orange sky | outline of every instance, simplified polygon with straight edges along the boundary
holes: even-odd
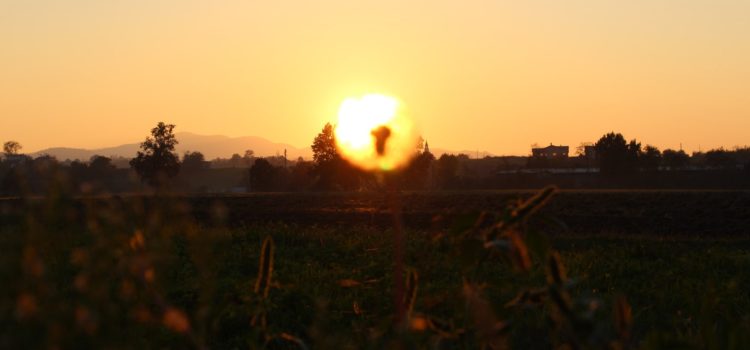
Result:
[[[528,154],[530,143],[578,145],[613,130],[663,148],[684,146],[685,150],[750,144],[750,0],[663,0],[412,1],[195,1],[177,0],[83,1],[0,0],[0,140],[17,139],[29,152],[52,146],[101,147],[142,140],[158,120],[176,123],[178,131],[234,136],[255,135],[306,147],[325,122],[335,120],[337,107],[344,98],[374,91],[398,96],[418,120],[423,134],[432,146],[457,150],[484,150],[499,154]]]

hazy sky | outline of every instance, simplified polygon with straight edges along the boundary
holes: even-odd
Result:
[[[498,154],[527,154],[530,143],[578,145],[613,130],[663,148],[684,146],[685,150],[750,144],[750,0],[676,0],[384,1],[325,1],[47,0],[0,0],[0,140],[17,139],[28,152],[51,146],[100,147],[141,140],[161,120],[177,124],[177,131],[234,136],[255,135],[306,147],[326,121],[334,121],[339,104],[346,97],[371,92],[389,93],[402,99],[432,146],[457,150],[485,150]]]

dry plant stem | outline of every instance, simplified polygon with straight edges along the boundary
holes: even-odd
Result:
[[[398,328],[404,321],[405,310],[404,303],[404,262],[405,238],[401,214],[401,206],[399,194],[394,184],[388,185],[387,195],[393,218],[394,230],[394,249],[393,253],[394,259],[394,269],[393,273],[394,279],[394,304],[395,308],[394,323]]]

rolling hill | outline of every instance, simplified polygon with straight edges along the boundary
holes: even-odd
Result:
[[[286,148],[288,159],[294,159],[301,157],[308,159],[312,159],[312,152],[310,148],[299,148],[286,143],[274,142],[261,137],[254,136],[232,137],[220,135],[204,135],[188,132],[181,132],[175,134],[179,142],[176,149],[179,154],[189,151],[200,151],[208,161],[217,158],[229,158],[235,153],[243,155],[246,149],[253,150],[256,156],[262,157],[278,155],[283,155]],[[139,148],[140,142],[135,142],[111,147],[92,149],[61,147],[48,148],[32,153],[31,156],[48,155],[53,156],[60,160],[75,160],[88,161],[92,156],[97,155],[109,157],[119,157],[130,158],[134,157]],[[465,151],[459,152],[437,148],[430,148],[433,154],[438,157],[445,153],[452,154],[466,154],[473,158],[478,157],[492,156],[489,152]]]
[[[227,158],[236,153],[242,155],[248,149],[253,150],[256,156],[264,156],[283,155],[285,148],[287,152],[287,157],[293,159],[301,156],[307,159],[311,158],[312,153],[309,148],[300,148],[284,143],[273,142],[257,136],[231,137],[219,135],[203,135],[187,132],[176,133],[176,137],[179,142],[176,149],[179,154],[189,151],[200,151],[207,159],[222,158]],[[60,160],[80,160],[85,161],[96,155],[131,158],[135,155],[139,148],[140,142],[134,142],[117,146],[95,149],[89,149],[58,147],[44,149],[30,154],[34,156],[45,154],[53,156]]]

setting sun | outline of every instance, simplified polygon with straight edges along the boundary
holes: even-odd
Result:
[[[392,97],[378,94],[369,94],[358,98],[349,98],[343,101],[338,113],[338,122],[335,129],[337,146],[343,157],[355,165],[367,170],[393,170],[406,164],[414,154],[417,139],[414,130],[413,122],[405,115],[403,109],[398,100]]]
[[[336,348],[589,349],[750,349],[750,73],[750,0],[453,1],[345,0],[301,1],[183,1],[0,0],[0,286],[0,349],[71,348]]]

